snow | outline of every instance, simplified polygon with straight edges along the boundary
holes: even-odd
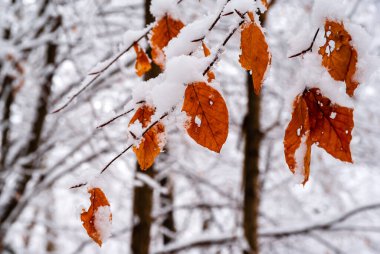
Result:
[[[152,0],[151,4],[150,9],[151,14],[158,19],[159,19],[167,14],[168,14],[175,19],[179,19],[180,15],[178,11],[177,4],[178,0]]]
[[[250,12],[255,13],[258,9],[263,13],[266,9],[262,2],[262,1],[241,0],[240,0],[231,0],[226,6],[223,13],[226,13],[233,12],[236,10],[242,13]],[[257,16],[256,13],[255,16]]]
[[[172,58],[176,56],[184,55],[188,55],[193,52],[201,45],[201,41],[191,42],[197,40],[204,37],[208,34],[208,30],[214,21],[214,16],[206,16],[201,19],[197,20],[190,24],[189,24],[182,29],[177,37],[171,40],[165,49],[165,53],[167,58]]]
[[[209,64],[212,58],[208,57],[198,58],[194,56],[188,56],[182,55],[167,60],[166,68],[165,71],[156,78],[150,80],[145,82],[143,81],[139,82],[133,92],[133,100],[136,102],[143,100],[150,103],[156,107],[156,111],[151,121],[159,120],[157,119],[167,112],[169,112],[180,103],[182,102],[183,97],[186,87],[186,85],[195,82],[199,82],[206,81],[206,78],[202,74]]]
[[[346,21],[344,24],[345,28],[352,38],[351,44],[357,51],[358,55],[357,70],[355,74],[355,78],[358,82],[362,83],[366,83],[370,80],[380,64],[379,58],[371,55],[369,51],[371,43],[371,38],[369,34],[359,25]]]
[[[312,11],[312,15],[311,15],[313,26],[318,27],[323,27],[326,19],[327,18],[330,20],[341,21],[345,19],[345,15],[347,6],[342,3],[342,0],[337,0],[333,1],[327,0],[317,0],[314,4]]]
[[[297,129],[297,136],[300,136],[301,134],[301,129],[302,125],[301,127]]]
[[[347,107],[353,107],[353,102],[351,98],[346,94],[346,86],[344,82],[336,81],[331,77],[326,68],[321,65],[322,57],[318,53],[315,52],[311,53],[307,53],[302,57],[298,57],[292,61],[298,61],[298,69],[295,78],[294,83],[290,84],[290,86],[287,92],[288,93],[288,97],[292,102],[295,97],[303,92],[305,88],[319,88],[323,96],[327,97],[334,103]]]
[[[128,129],[130,133],[128,134],[130,134],[129,138],[135,147],[138,148],[140,143],[142,142],[142,140],[138,138],[141,137],[143,133],[145,128],[143,128],[142,124],[137,120],[132,124],[130,125]]]
[[[123,47],[126,48],[130,47],[135,42],[141,37],[145,35],[153,26],[153,24],[147,26],[143,29],[137,30],[132,30],[132,29],[125,32],[123,36]]]
[[[304,160],[305,162],[305,157],[307,150],[307,146],[306,142],[309,135],[309,132],[307,132],[302,136],[300,145],[295,152],[295,153],[294,157],[296,162],[295,173],[295,179],[297,182],[298,183],[303,183],[305,175],[305,165]]]
[[[330,117],[331,119],[335,119],[335,118],[337,114],[336,112],[331,112]]]
[[[94,215],[94,224],[96,231],[97,231],[102,242],[105,242],[111,235],[112,223],[110,206],[100,206],[102,207],[98,207]]]
[[[198,116],[196,116],[195,119],[195,123],[199,128],[201,125],[202,121],[200,117]]]
[[[167,142],[167,137],[166,132],[160,132],[162,133],[158,133],[157,137],[158,141],[158,145],[161,151],[163,150]]]

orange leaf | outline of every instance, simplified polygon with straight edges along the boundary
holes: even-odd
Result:
[[[303,170],[304,176],[304,180],[303,185],[307,182],[310,170],[310,166],[311,144],[316,144],[337,159],[352,163],[350,148],[350,143],[352,138],[351,133],[354,126],[353,117],[353,109],[341,106],[337,104],[333,104],[331,100],[321,95],[320,90],[315,88],[305,90],[301,95],[296,97],[293,106],[292,118],[286,130],[284,140],[284,149],[286,161],[291,171],[295,173],[297,168]],[[303,166],[297,165],[301,160],[301,154],[303,157]],[[298,152],[301,146],[301,152]]]
[[[326,67],[330,74],[332,78],[338,81],[345,81],[346,85],[346,91],[349,96],[353,96],[355,90],[359,84],[354,78],[356,70],[357,58],[357,51],[350,43],[352,39],[349,33],[345,29],[343,23],[338,23],[334,21],[326,20],[325,25],[325,34],[326,42],[324,46],[320,47],[319,54],[322,55],[322,65]]]
[[[352,163],[350,148],[350,142],[352,138],[351,132],[354,126],[353,117],[353,109],[352,109],[331,103],[331,100],[321,95],[320,90],[315,88],[305,91],[303,95],[308,106],[311,134],[312,141],[325,150],[334,157],[343,161],[350,162]]]
[[[268,4],[267,0],[261,0],[262,4],[267,8],[268,8]]]
[[[249,13],[251,20],[250,22],[245,22],[241,27],[242,30],[241,35],[241,54],[239,59],[240,63],[243,68],[252,72],[252,75],[255,93],[258,95],[260,92],[265,75],[266,72],[271,62],[271,55],[269,51],[265,36],[262,30],[256,23],[253,18],[253,14]]]
[[[203,82],[198,83],[194,83],[187,86],[185,93],[185,97],[182,111],[186,112],[190,119],[187,129],[189,136],[195,140],[199,144],[215,152],[219,153],[228,136],[228,126],[229,122],[228,115],[228,111],[224,100],[220,93],[210,86]]]
[[[139,164],[141,169],[145,170],[152,166],[156,157],[160,154],[162,145],[162,136],[165,132],[164,125],[160,122],[149,129],[144,135],[138,147],[134,146],[133,150],[136,155]],[[138,109],[135,114],[132,118],[129,124],[130,125],[134,123],[137,119],[141,123],[143,128],[147,128],[151,123],[151,117],[154,113],[156,109],[146,105],[144,105]]]
[[[204,42],[202,40],[202,46],[204,53],[204,54],[206,57],[210,55],[211,53],[210,51]],[[215,78],[215,76],[214,72],[212,72],[211,70],[207,72],[208,80],[208,82],[212,82]]]
[[[104,240],[105,236],[103,231],[99,229],[99,226],[104,227],[104,225],[98,225],[101,224],[107,223],[111,224],[112,219],[112,215],[109,209],[110,205],[103,191],[99,188],[93,188],[88,190],[91,195],[90,199],[91,205],[86,213],[84,209],[81,214],[81,219],[83,226],[86,230],[88,235],[100,246]],[[103,214],[103,208],[105,208],[107,218],[109,215],[109,218],[104,221],[104,218],[100,217],[105,214],[99,215],[99,211]]]
[[[156,25],[152,30],[152,35],[150,41],[152,49],[152,58],[155,63],[163,69],[164,69],[165,56],[163,50],[168,44],[171,39],[177,36],[184,25],[180,20],[174,20],[170,15],[166,15],[158,21]]]
[[[141,77],[143,75],[151,69],[150,59],[149,58],[142,48],[136,43],[134,43],[134,49],[137,55],[135,67],[136,74]]]
[[[312,144],[310,136],[310,128],[309,115],[307,105],[303,97],[298,95],[295,100],[293,105],[293,109],[292,118],[286,130],[284,140],[284,149],[286,161],[290,169],[294,173],[299,172],[304,175],[303,185],[307,182],[309,177],[310,169],[311,146]],[[302,166],[297,164],[303,159]]]

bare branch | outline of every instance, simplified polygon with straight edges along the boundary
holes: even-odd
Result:
[[[88,82],[77,92],[71,97],[69,99],[65,104],[52,112],[52,115],[61,111],[71,104],[72,101],[76,98],[84,91],[94,83],[101,75],[103,73],[107,70],[121,57],[133,47],[134,43],[138,42],[142,39],[147,36],[148,33],[152,30],[153,26],[152,24],[151,24],[145,33],[138,38],[138,39],[133,42],[121,52],[112,59],[109,63],[99,70],[95,72],[90,73],[89,75],[96,75]]]
[[[289,57],[289,58],[293,58],[304,54],[308,52],[312,52],[312,49],[315,42],[317,36],[319,32],[320,28],[318,28],[309,47],[306,49],[300,52]]]

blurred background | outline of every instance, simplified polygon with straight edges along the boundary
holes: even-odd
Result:
[[[299,59],[287,59],[294,51],[291,43],[297,34],[310,24],[313,0],[272,0],[268,11],[262,20],[273,57],[271,69],[260,97],[253,95],[250,77],[242,70],[238,61],[240,38],[236,34],[228,43],[225,53],[215,69],[216,78],[228,105],[230,120],[229,135],[220,155],[201,148],[185,134],[184,129],[176,125],[168,126],[168,145],[148,172],[142,172],[137,168],[134,154],[129,152],[119,159],[99,178],[99,171],[123,149],[126,142],[129,117],[124,117],[102,129],[95,129],[98,125],[122,112],[138,79],[134,72],[135,52],[128,52],[67,108],[56,114],[50,113],[82,87],[83,81],[92,67],[116,54],[123,47],[124,33],[129,30],[138,30],[153,21],[149,13],[150,0],[0,0],[0,249],[1,253],[218,253],[380,253],[380,103],[380,71],[376,72],[368,82],[360,85],[354,97],[355,123],[352,143],[353,165],[338,161],[313,145],[310,180],[305,187],[296,183],[285,162],[282,142],[285,128],[290,118],[292,99],[287,95],[299,65]],[[69,188],[93,178],[104,191],[110,202],[113,215],[112,237],[100,248],[88,237],[79,217],[82,210],[90,205],[87,188]],[[380,56],[380,0],[342,0],[342,11],[353,23],[361,25],[370,35],[369,51],[374,56]],[[185,24],[216,10],[214,0],[181,0],[177,5]],[[231,24],[220,21],[206,42],[213,51],[224,40]],[[311,27],[304,41],[310,43],[317,28]],[[141,45],[147,47],[146,39]]]

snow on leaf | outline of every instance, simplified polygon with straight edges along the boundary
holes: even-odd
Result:
[[[136,155],[139,164],[141,169],[145,170],[152,166],[156,157],[160,154],[163,144],[165,133],[165,129],[163,124],[160,122],[150,128],[143,136],[141,142],[138,147],[134,145],[133,150]],[[141,123],[143,128],[150,127],[152,115],[155,113],[155,109],[152,107],[147,105],[143,105],[137,110],[135,114],[130,121],[129,125],[131,125],[137,121]]]
[[[311,143],[310,134],[310,127],[308,110],[307,105],[303,97],[299,95],[296,98],[293,105],[293,109],[292,118],[285,132],[284,143],[284,149],[286,161],[290,169],[293,173],[303,175],[303,179],[302,183],[304,184],[308,181],[310,170]]]
[[[228,136],[228,124],[229,126],[228,111],[225,102],[221,94],[215,89],[203,82],[198,83],[193,83],[187,86],[185,93],[185,97],[182,111],[186,112],[187,116],[191,119],[187,127],[187,131],[190,137],[194,139],[199,144],[215,152],[219,153]]]
[[[241,35],[241,54],[239,59],[240,63],[243,68],[252,72],[252,75],[255,93],[259,95],[265,75],[271,62],[271,55],[263,32],[259,26],[255,21],[251,12],[249,14],[251,21],[243,23],[241,27],[242,30]]]
[[[152,58],[155,63],[163,70],[165,66],[165,55],[163,50],[168,44],[171,39],[176,37],[184,26],[184,24],[179,20],[174,20],[171,16],[167,14],[160,19],[152,30],[152,34],[150,42],[152,49]]]
[[[139,43],[134,43],[134,45],[133,46],[137,56],[136,59],[135,68],[136,74],[140,77],[150,70],[151,68],[150,60],[146,53],[144,51],[138,44]]]
[[[112,215],[110,211],[110,205],[103,191],[99,188],[92,188],[87,191],[91,194],[90,200],[91,204],[87,212],[84,209],[81,214],[81,219],[83,226],[86,230],[88,235],[101,247],[102,244],[110,234],[110,228],[112,220]],[[108,216],[104,217],[104,215],[105,214]],[[103,211],[109,211],[106,213]]]
[[[346,84],[346,92],[349,96],[353,96],[355,90],[360,83],[354,78],[356,71],[357,57],[358,57],[356,49],[350,43],[352,39],[350,34],[345,30],[343,23],[339,23],[334,21],[326,20],[325,25],[325,35],[326,41],[324,45],[319,49],[319,54],[322,55],[322,65],[326,67],[330,74],[332,78],[338,81],[344,81]]]

